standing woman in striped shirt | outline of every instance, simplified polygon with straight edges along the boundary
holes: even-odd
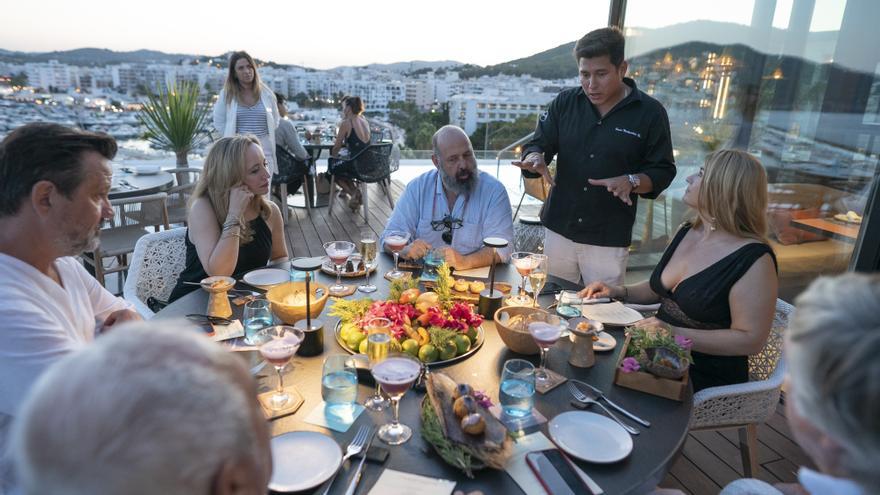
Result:
[[[230,56],[228,75],[223,89],[220,93],[213,112],[213,125],[225,137],[241,134],[253,134],[260,140],[269,169],[274,176],[278,171],[275,156],[275,131],[280,121],[280,117],[274,92],[261,82],[254,60],[246,51],[236,51]]]

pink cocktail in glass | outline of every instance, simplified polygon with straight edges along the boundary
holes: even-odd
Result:
[[[404,277],[404,273],[399,270],[398,265],[400,250],[401,252],[410,240],[410,235],[408,232],[398,231],[391,231],[385,236],[383,241],[385,246],[391,251],[394,257],[395,265],[393,270],[386,275],[390,278],[393,279]]]
[[[410,427],[399,423],[399,401],[405,393],[414,383],[421,373],[422,367],[420,362],[409,356],[395,355],[375,365],[371,371],[373,378],[378,382],[382,389],[390,398],[392,403],[393,417],[392,422],[381,427],[378,431],[378,438],[391,445],[399,445],[409,440],[413,434]]]
[[[547,373],[546,364],[547,355],[549,350],[559,339],[566,328],[567,330],[567,322],[558,316],[541,312],[530,314],[527,318],[527,328],[533,339],[540,349],[540,365],[535,374],[536,380],[540,382],[547,381],[549,377]]]
[[[284,390],[282,370],[288,364],[299,348],[305,334],[300,330],[290,326],[279,325],[265,328],[254,335],[253,340],[260,343],[258,348],[261,356],[274,366],[278,375],[278,386],[275,393],[271,398],[271,408],[277,410],[284,409],[290,401],[290,395]]]

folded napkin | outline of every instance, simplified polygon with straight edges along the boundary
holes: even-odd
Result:
[[[508,460],[505,470],[527,495],[547,495],[547,493],[527,463],[526,456],[529,452],[558,448],[541,431],[517,439],[515,444],[513,453]],[[584,471],[575,465],[575,470],[594,494],[601,495],[603,491]]]
[[[484,267],[475,268],[464,270],[455,270],[453,275],[456,277],[460,276],[465,277],[488,279],[490,273],[490,269],[489,265]]]
[[[337,405],[332,407],[322,400],[309,414],[305,419],[306,422],[316,425],[332,429],[339,432],[343,432],[347,431],[357,418],[365,409],[361,404],[353,403],[350,408]]]
[[[456,482],[437,478],[433,478],[410,473],[406,473],[390,469],[385,469],[382,473],[377,481],[368,493],[378,495],[412,495],[416,493],[419,495],[449,495],[453,492]]]
[[[232,323],[226,325],[212,324],[214,332],[209,338],[217,342],[245,336],[244,329],[240,320],[233,320]]]

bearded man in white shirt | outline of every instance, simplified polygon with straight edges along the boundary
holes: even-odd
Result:
[[[0,322],[4,323],[0,337],[0,449],[4,448],[8,429],[18,407],[34,382],[47,367],[64,355],[91,342],[100,331],[106,331],[121,322],[140,318],[125,301],[112,295],[93,278],[73,256],[97,248],[101,224],[113,215],[108,197],[112,174],[110,163],[118,148],[112,137],[47,123],[31,123],[14,130],[0,144]],[[0,491],[9,474],[0,465]]]

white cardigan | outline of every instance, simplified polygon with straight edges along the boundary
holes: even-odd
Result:
[[[268,141],[269,150],[264,149],[273,174],[278,173],[276,162],[274,158],[276,141],[275,136],[275,130],[278,126],[281,118],[278,110],[277,101],[273,91],[267,86],[261,83],[261,95],[260,99],[266,111],[267,127],[269,131]],[[213,110],[213,124],[215,128],[224,137],[236,135],[236,116],[238,105],[237,100],[233,98],[231,102],[226,103],[226,94],[224,88],[219,94]]]

